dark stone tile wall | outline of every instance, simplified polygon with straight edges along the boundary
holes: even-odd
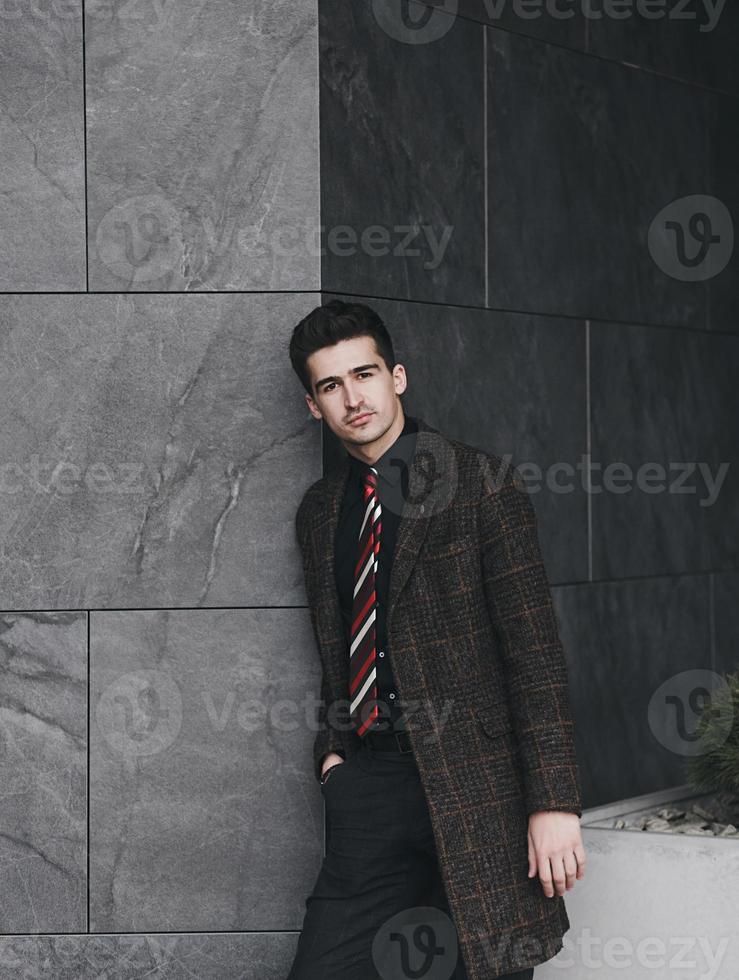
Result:
[[[594,459],[625,464],[622,477],[614,471],[611,484],[617,490],[592,495],[592,551],[593,577],[598,580],[739,568],[739,472],[736,455],[739,442],[739,393],[735,383],[738,347],[736,336],[681,329],[646,329],[637,325],[596,323],[590,327],[591,373],[591,439]],[[596,484],[606,487],[607,473],[596,473]]]
[[[434,43],[408,43],[395,37],[398,4],[347,3],[342,0],[321,0],[320,9],[320,92],[323,255],[321,280],[326,288],[404,299],[414,299],[479,306],[484,305],[484,214],[480,205],[484,195],[484,35],[479,25],[459,17],[450,31]]]
[[[732,239],[737,207],[736,81],[732,42],[736,13],[725,9],[713,34],[673,20],[660,25],[519,17],[513,5],[466,2],[337,4],[327,0],[321,5],[322,222],[350,224],[357,241],[365,227],[428,215],[441,200],[454,233],[437,268],[424,268],[421,256],[357,249],[350,257],[324,256],[323,295],[366,299],[386,320],[410,380],[403,404],[448,434],[551,475],[558,464],[593,464],[590,482],[579,472],[569,495],[548,484],[534,497],[542,548],[569,660],[587,807],[684,781],[684,743],[665,734],[677,720],[667,712],[651,720],[648,705],[666,689],[683,698],[686,670],[700,687],[730,664],[737,547],[736,329],[736,255]],[[324,431],[324,469],[335,465],[342,448]],[[466,160],[469,178],[461,194],[453,161]],[[666,468],[657,489],[653,469]],[[439,74],[451,77],[440,93]]]
[[[715,669],[725,674],[739,672],[739,605],[736,598],[739,593],[739,571],[715,573],[712,577],[713,592],[712,615],[712,624],[714,636],[714,645]]]
[[[739,333],[739,320],[737,298],[737,284],[739,280],[739,249],[737,245],[737,216],[739,212],[739,136],[739,96],[718,95],[712,98],[711,109],[708,119],[710,162],[709,193],[721,201],[734,220],[734,246],[728,262],[721,265],[716,274],[709,282],[709,321],[712,328],[718,331]],[[735,10],[739,14],[739,5]]]
[[[545,41],[604,59],[634,66],[696,85],[739,95],[739,65],[735,56],[739,35],[739,7],[728,0],[709,2],[702,0],[670,0],[642,3],[637,0],[555,0],[410,0],[408,14],[390,1],[378,0],[372,5],[382,9],[389,24],[393,24],[407,36],[443,36],[456,18],[465,18],[508,32]]]
[[[665,577],[654,576],[556,588],[554,592],[564,645],[568,653],[571,695],[577,708],[576,741],[584,795],[593,800],[616,800],[685,783],[685,763],[693,743],[684,735],[693,731],[697,719],[689,707],[683,720],[673,698],[684,692],[679,679],[683,672],[698,671],[701,682],[714,668],[711,650],[710,596],[709,576],[680,575]]]
[[[679,281],[664,274],[646,248],[649,226],[662,207],[706,184],[709,166],[705,134],[710,98],[703,90],[507,33],[490,31],[488,66],[489,102],[489,303],[494,306],[555,312],[575,316],[707,327],[707,283]]]
[[[739,39],[739,7],[731,2],[705,3],[700,0],[691,0],[687,3],[670,2],[652,7],[652,17],[639,16],[637,4],[622,6],[622,10],[630,11],[630,16],[612,17],[601,16],[587,21],[587,50],[596,55],[644,68],[698,85],[739,95],[739,65],[735,56]],[[591,4],[596,13],[603,13],[608,7],[598,2]]]

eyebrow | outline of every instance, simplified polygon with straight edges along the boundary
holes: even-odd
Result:
[[[353,375],[372,369],[379,369],[379,365],[376,363],[372,363],[353,368],[348,372],[349,375]],[[328,376],[315,382],[316,391],[325,384],[336,381],[337,382],[341,381],[341,376]]]

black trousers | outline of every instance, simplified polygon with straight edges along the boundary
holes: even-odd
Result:
[[[408,980],[412,977],[435,980],[468,980],[441,877],[426,798],[412,752],[377,751],[363,740],[357,754],[335,767],[322,788],[326,806],[327,836],[326,852],[313,891],[306,900],[306,910],[295,958],[287,980]],[[532,980],[533,968],[505,975],[501,980]]]

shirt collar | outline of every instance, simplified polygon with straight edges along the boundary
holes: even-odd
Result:
[[[378,484],[386,484],[394,487],[399,484],[404,470],[407,471],[410,466],[415,449],[416,435],[418,428],[415,417],[406,414],[403,429],[396,439],[372,466],[378,473]],[[349,454],[353,473],[355,477],[362,481],[365,473],[369,471],[370,465]]]

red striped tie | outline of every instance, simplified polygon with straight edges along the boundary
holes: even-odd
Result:
[[[379,714],[376,666],[376,575],[380,545],[381,518],[381,508],[377,491],[377,470],[371,466],[364,479],[363,493],[365,508],[358,541],[358,560],[355,568],[350,653],[350,715],[360,737],[364,736]]]

